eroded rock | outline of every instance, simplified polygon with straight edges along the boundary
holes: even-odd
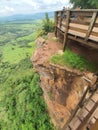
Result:
[[[41,47],[37,48],[34,55],[33,55],[32,59],[34,66],[35,70],[39,73],[40,77],[40,85],[43,91],[44,97],[48,107],[51,118],[54,124],[58,129],[59,130],[61,130],[69,119],[72,113],[77,106],[86,89],[89,84],[89,82],[82,77],[86,75],[87,78],[93,82],[95,82],[95,77],[91,77],[93,76],[91,74],[87,75],[79,72],[79,71],[72,69],[67,68],[66,66],[64,67],[57,65],[51,64],[50,61],[50,57],[54,54],[60,52],[61,54],[62,45],[58,43],[51,42],[48,40],[44,42],[48,43],[46,44],[41,44]],[[39,43],[41,42],[39,41],[38,41]]]

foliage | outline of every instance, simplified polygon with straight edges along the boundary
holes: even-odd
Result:
[[[13,23],[9,24],[11,23],[2,24],[0,25],[0,29],[3,29],[1,30],[0,31],[0,46],[1,44],[0,49],[0,61],[5,62],[9,62],[13,64],[14,63],[18,63],[21,59],[29,56],[29,58],[32,53],[33,53],[35,48],[36,48],[35,40],[37,36],[37,33],[35,32],[33,32],[32,28],[33,26],[33,29],[37,29],[38,25],[38,20],[35,25],[34,23],[32,26],[31,22],[27,24],[28,23],[24,24],[26,23],[19,24]],[[32,33],[31,31],[32,30]]]
[[[32,42],[28,43],[28,46],[26,45],[27,43],[23,45],[24,44],[20,45],[22,44],[16,44],[16,46],[12,45],[14,44],[8,43],[8,44],[4,46],[3,51],[3,56],[1,57],[3,57],[2,61],[5,62],[7,61],[11,63],[18,63],[21,59],[26,57],[30,57],[30,55],[35,51],[33,50],[37,47],[36,46],[35,42]]]
[[[45,19],[43,21],[43,29],[47,35],[48,32],[53,32],[54,30],[54,24],[52,20],[51,21],[48,15],[48,13],[45,14]]]
[[[52,55],[51,62],[61,65],[66,65],[70,67],[78,69],[82,71],[83,70],[96,71],[97,67],[94,63],[87,61],[84,57],[74,53],[69,49],[67,48],[65,52],[64,53],[60,55],[61,54],[57,54],[53,56]]]
[[[13,129],[20,130],[25,130],[23,129],[30,130],[52,130],[54,129],[52,125],[51,124],[47,111],[47,107],[46,106],[43,98],[43,94],[41,89],[39,86],[39,77],[37,73],[35,73],[32,67],[32,63],[30,62],[28,58],[21,60],[12,70],[9,74],[9,76],[5,82],[3,84],[3,88],[0,88],[1,95],[0,96],[1,100],[0,101],[0,117],[1,117],[0,121],[1,129],[3,130],[7,129],[8,130],[15,130]],[[5,114],[4,115],[4,116],[1,115]]]
[[[70,1],[74,6],[75,9],[77,6],[80,6],[85,9],[90,8],[88,9],[92,8],[90,9],[94,9],[98,8],[98,1],[96,0],[70,0]]]
[[[30,62],[30,58],[36,47],[35,40],[37,36],[37,34],[32,28],[36,30],[37,30],[38,26],[37,22],[34,23],[36,24],[31,24],[31,20],[30,23],[26,24],[20,22],[18,23],[10,23],[12,24],[7,23],[2,25],[0,25],[0,54],[0,130],[54,130],[53,125],[52,125],[47,111],[47,107],[45,103],[43,98],[43,94],[41,89],[39,86],[39,78],[38,74],[34,71],[32,63]]]
[[[45,30],[41,29],[37,30],[37,37],[42,36],[44,33],[45,35]]]

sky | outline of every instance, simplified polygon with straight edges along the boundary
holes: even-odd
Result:
[[[0,14],[1,18],[3,16],[8,16],[16,14],[31,14],[41,12],[48,12],[57,10],[61,10],[64,6],[67,7],[69,7],[70,6],[69,1],[70,0],[0,0]]]

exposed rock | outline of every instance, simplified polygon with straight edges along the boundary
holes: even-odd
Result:
[[[67,68],[66,66],[62,67],[63,66],[55,65],[50,63],[50,57],[54,54],[60,52],[61,54],[62,44],[54,42],[51,42],[48,40],[44,42],[48,44],[41,44],[41,47],[37,48],[34,55],[33,55],[32,59],[34,66],[35,70],[39,73],[41,82],[40,83],[41,88],[42,88],[45,100],[48,106],[49,112],[52,120],[54,124],[58,129],[59,130],[61,130],[65,124],[66,124],[72,113],[76,107],[84,93],[86,89],[89,84],[84,78],[82,78],[84,74],[74,69]],[[90,79],[88,80],[93,80],[94,76],[93,78],[90,74],[86,77]],[[37,44],[41,43],[39,39]],[[95,82],[95,78],[94,81],[92,82]]]
[[[41,37],[40,37],[36,40],[37,46],[37,47],[41,47],[44,43],[45,45],[45,39],[44,39]]]

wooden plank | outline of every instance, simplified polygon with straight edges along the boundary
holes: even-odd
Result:
[[[72,9],[69,11],[78,12],[98,12],[98,9],[84,9],[78,10]]]
[[[69,11],[69,10],[67,12],[65,11],[58,11],[57,14],[57,23],[55,27],[57,30],[58,31],[63,35],[64,35],[64,39],[63,43],[64,49],[65,51],[65,46],[67,42],[67,38],[68,40],[69,36],[72,36],[72,39],[80,42],[87,46],[87,45],[91,47],[93,47],[97,49],[98,47],[98,19],[97,13],[98,11],[97,12],[93,10],[91,12],[90,10],[85,12],[85,11],[82,10],[78,11],[71,11],[73,10]],[[62,14],[64,13],[66,12],[66,21],[63,19]],[[88,42],[85,42],[84,39],[88,40]],[[70,12],[69,16],[67,13],[69,12]],[[93,17],[92,15],[93,13]],[[95,22],[94,20],[95,18]],[[82,23],[84,24],[81,24]],[[91,26],[88,26],[89,25]]]
[[[88,30],[86,34],[85,40],[87,41],[90,35],[94,25],[96,19],[97,13],[98,12],[94,12],[92,17],[91,22],[89,26]]]
[[[98,23],[98,18],[97,16],[95,23]]]
[[[91,32],[91,35],[98,37],[98,33],[96,32]]]
[[[70,15],[70,11],[68,9],[66,12],[66,29],[64,35],[63,48],[63,52],[65,49],[65,47],[67,43],[67,35],[69,24]]]
[[[73,130],[77,130],[81,124],[81,122],[78,117],[74,117],[69,124],[69,127]]]
[[[81,20],[77,18],[70,18],[70,22],[73,23],[80,23],[81,25],[81,23],[85,25],[89,23],[90,23],[91,19],[92,18],[87,18],[85,17]]]
[[[74,27],[82,29],[88,30],[88,26],[80,24],[73,23],[69,23],[70,28],[71,27]]]
[[[97,119],[98,119],[98,106],[94,112],[93,116]]]
[[[86,17],[91,17],[93,13],[94,12],[88,12],[82,11],[78,11],[76,12],[75,11],[71,12],[72,17],[73,16],[75,16],[79,17],[77,16]]]
[[[61,29],[64,33],[66,28],[62,26],[61,25]]]
[[[96,24],[93,26],[98,27],[98,23],[94,23]]]
[[[98,37],[93,35],[90,35],[89,38],[91,40],[98,42]]]
[[[78,116],[81,121],[84,121],[87,116],[89,113],[87,109],[83,108],[80,112]]]
[[[93,43],[94,42],[87,42],[80,38],[79,37],[77,38],[73,36],[68,35],[68,39],[74,40],[79,42],[80,44],[88,46],[93,48],[98,49],[98,45]]]
[[[64,33],[61,29],[57,28],[57,31],[63,35],[64,35]]]
[[[97,32],[98,34],[98,28],[97,27],[93,27],[92,31],[95,32]]]
[[[71,23],[74,23],[86,25],[88,26],[89,22],[84,22],[83,20],[79,20],[78,19],[74,20],[70,20]]]
[[[90,100],[85,107],[88,111],[91,111],[95,105],[95,102],[91,101],[93,100]]]
[[[75,27],[69,27],[70,30],[75,30],[73,31],[81,32],[86,34],[87,30],[82,29]]]
[[[91,16],[89,19],[88,17],[84,17],[83,20],[84,22],[89,23],[91,22]]]
[[[78,36],[82,38],[83,38],[87,35],[84,33],[72,30],[71,31],[69,28],[68,33],[74,35],[74,36]]]
[[[98,102],[98,94],[96,92],[92,97],[91,99],[95,102]]]
[[[72,9],[69,11],[74,12],[92,12],[90,13],[94,12],[98,12],[98,9],[84,9],[78,10]],[[62,10],[57,10],[59,11],[55,11],[55,13],[58,12],[62,12],[60,11],[65,12],[67,11]]]

